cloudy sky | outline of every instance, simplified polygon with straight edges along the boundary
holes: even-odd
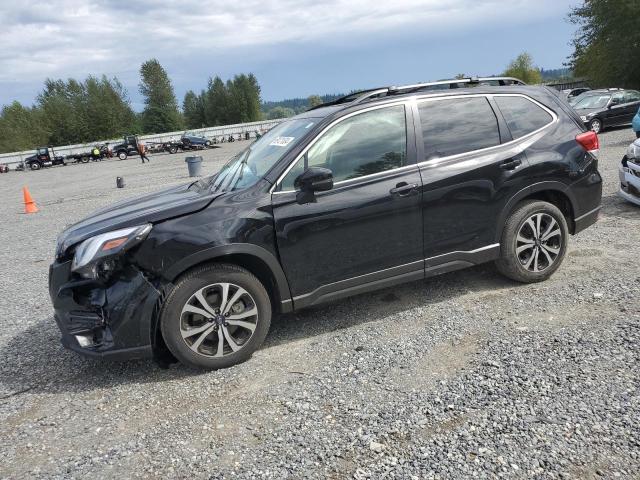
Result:
[[[240,2],[200,0],[167,1],[155,0],[1,0],[0,8],[0,105],[16,100],[31,105],[46,78],[85,78],[88,74],[116,76],[123,82],[136,109],[141,107],[138,85],[140,64],[148,58],[156,57],[171,75],[179,101],[188,89],[201,90],[209,77],[216,74],[225,79],[236,73],[253,72],[261,83],[263,99],[274,100],[318,93],[343,92],[358,88],[432,80],[462,73],[481,75],[500,73],[509,61],[523,51],[529,51],[538,65],[544,68],[560,68],[569,54],[574,27],[566,22],[567,12],[580,0],[329,0],[244,0]]]

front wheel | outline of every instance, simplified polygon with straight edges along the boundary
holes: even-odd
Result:
[[[121,160],[126,160],[128,155],[127,154],[126,152],[122,151],[118,153],[118,158]]]
[[[170,154],[174,154],[177,153],[178,150],[176,146],[173,146],[169,148],[169,152]]]
[[[501,256],[496,262],[497,269],[507,277],[520,282],[527,283],[539,282],[547,279],[558,269],[564,258],[567,246],[568,230],[566,220],[561,211],[553,204],[542,201],[528,201],[521,204],[509,217],[504,228],[501,241]]]
[[[589,129],[595,132],[595,133],[599,133],[602,129],[602,122],[600,119],[596,118],[592,119],[589,123]]]
[[[262,343],[269,330],[271,318],[271,304],[267,291],[259,280],[249,272],[234,265],[221,264],[200,267],[192,271],[179,280],[169,295],[163,308],[160,319],[162,335],[171,353],[182,363],[198,368],[211,369],[225,368],[246,361]]]
[[[205,142],[205,146],[208,148],[212,146],[212,142],[209,140],[208,140]]]
[[[32,162],[30,165],[30,169],[34,171],[37,170],[39,170],[41,168],[41,164],[38,162]]]

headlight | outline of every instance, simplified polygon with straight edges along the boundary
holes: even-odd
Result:
[[[626,153],[626,157],[630,159],[640,159],[640,140],[636,140],[631,144],[629,146]]]
[[[71,270],[78,273],[84,277],[93,278],[97,277],[96,267],[99,261],[126,251],[146,238],[152,227],[151,223],[127,228],[109,232],[92,237],[80,243],[76,249],[72,263]]]
[[[580,116],[581,120],[584,122],[588,121],[587,120],[587,117],[585,116]]]

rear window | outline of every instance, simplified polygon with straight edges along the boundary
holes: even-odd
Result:
[[[514,140],[515,139],[522,137],[543,127],[551,122],[553,118],[550,114],[538,105],[523,97],[508,97],[496,96],[494,99],[503,115]]]
[[[497,120],[492,108],[485,97],[446,99],[419,103],[419,110],[423,135],[425,155],[425,160],[435,159],[495,146],[500,144],[500,138]]]

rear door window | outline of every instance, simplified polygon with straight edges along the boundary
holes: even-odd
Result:
[[[471,97],[469,98],[456,98],[422,102],[418,105],[424,144],[425,160],[441,158],[494,146],[501,144],[497,119],[486,97]]]
[[[552,122],[553,118],[548,112],[538,105],[524,97],[516,96],[496,96],[494,99],[498,106],[512,135],[513,139],[517,139],[537,130]]]

